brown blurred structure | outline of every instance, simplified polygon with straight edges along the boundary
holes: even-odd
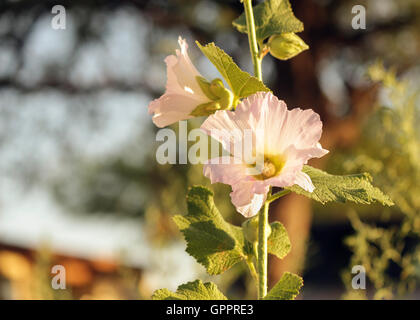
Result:
[[[108,299],[140,299],[138,284],[141,276],[141,269],[123,267],[115,261],[101,260],[90,260],[64,255],[50,253],[47,248],[36,251],[25,248],[0,244],[0,299]],[[50,273],[53,265],[62,265],[65,269],[66,289],[54,290],[51,286],[51,281],[55,274]],[[127,275],[129,278],[127,283]]]

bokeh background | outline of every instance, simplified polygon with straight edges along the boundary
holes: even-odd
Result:
[[[0,299],[149,299],[155,289],[166,287],[173,290],[180,284],[198,278],[215,281],[230,298],[255,298],[255,290],[245,269],[239,265],[222,276],[209,277],[184,250],[185,244],[171,219],[174,214],[185,213],[185,197],[188,186],[195,184],[210,186],[216,194],[216,204],[227,220],[239,225],[244,220],[229,203],[229,187],[211,184],[202,175],[202,165],[158,165],[155,159],[156,130],[147,111],[148,103],[163,93],[166,79],[164,58],[176,50],[178,36],[182,35],[190,44],[190,55],[202,74],[211,80],[219,75],[194,44],[195,39],[205,43],[213,41],[231,55],[242,69],[252,72],[247,38],[233,29],[231,23],[243,10],[238,0],[103,0],[42,1],[30,0],[3,0],[0,4]],[[376,183],[397,202],[393,208],[340,204],[321,206],[297,195],[289,195],[272,207],[270,219],[281,221],[290,233],[293,249],[283,261],[274,258],[269,261],[270,286],[287,270],[304,276],[305,284],[299,299],[373,298],[378,299],[419,298],[420,256],[420,99],[420,2],[416,0],[291,0],[295,15],[304,22],[305,30],[300,35],[311,48],[286,63],[267,56],[263,63],[264,82],[291,107],[313,108],[324,121],[323,146],[331,151],[329,156],[311,164],[337,174],[370,171]],[[51,285],[51,267],[57,263],[66,267],[67,290],[52,290]],[[367,270],[367,290],[355,290],[351,288],[352,266],[361,264]],[[352,30],[352,7],[359,4],[366,7],[367,30]],[[51,29],[52,8],[56,3],[66,7],[66,30]],[[203,119],[189,120],[189,128],[198,127]]]

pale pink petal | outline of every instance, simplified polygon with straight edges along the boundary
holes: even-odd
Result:
[[[287,107],[285,103],[281,101],[270,92],[259,92],[243,100],[238,106],[235,111],[236,117],[240,119],[243,122],[247,122],[249,127],[258,133],[259,136],[263,135],[265,143],[264,150],[270,153],[270,148],[274,143],[273,151],[278,152],[282,147],[277,143],[277,133],[281,127],[281,123],[284,118],[287,117]]]
[[[253,182],[253,186],[252,190],[254,193],[261,194],[267,193],[269,189],[270,183],[268,183],[268,179],[264,180],[259,180],[252,177],[251,180]]]
[[[295,184],[299,185],[300,187],[309,192],[313,192],[315,188],[309,176],[305,173],[301,171],[297,173],[295,177]]]
[[[269,190],[267,186],[266,192],[262,194],[254,193],[253,190],[253,182],[245,182],[231,187],[233,190],[230,195],[231,195],[232,202],[235,206],[238,212],[240,212],[244,216],[248,218],[256,215],[259,211],[265,202],[268,190]]]
[[[281,173],[280,175],[264,180],[265,182],[266,183],[272,186],[285,188],[283,187],[289,187],[295,184],[295,177],[298,172],[303,168],[301,167],[299,168],[295,167],[293,168],[284,168]]]
[[[301,172],[303,165],[307,163],[309,159],[316,157],[321,157],[329,152],[323,148],[318,144],[319,146],[307,149],[297,149],[292,145],[285,151],[285,155],[287,159],[286,163],[279,175],[269,179],[265,180],[266,182],[273,186],[282,187],[287,187],[296,184],[295,180],[295,176]]]
[[[208,160],[206,164],[204,164],[203,168],[203,172],[205,176],[211,180],[211,183],[215,183],[217,182],[225,184],[234,185],[242,181],[251,179],[246,173],[246,167],[242,163],[238,164],[235,163],[235,159],[233,157],[225,156],[223,157],[215,158]]]
[[[260,120],[262,115],[267,108],[267,106],[272,100],[277,98],[268,92],[259,92],[252,95],[242,101],[236,108],[235,113],[238,120],[242,122],[246,122],[248,126],[256,130],[258,129],[258,125],[261,124]],[[284,105],[285,112],[287,110],[286,105]]]
[[[157,127],[164,127],[173,123],[183,120],[191,118],[190,114],[201,102],[192,95],[183,95],[170,93],[163,95],[159,98],[152,101],[149,105],[149,113],[154,114],[153,121]]]
[[[187,52],[188,47],[186,41],[180,37],[178,41],[180,46],[180,50],[176,50],[176,55],[171,55],[166,57],[165,61],[167,65],[167,74],[166,93],[159,98],[153,101],[149,105],[149,113],[154,113],[153,122],[160,128],[179,121],[191,118],[190,114],[198,105],[210,102],[210,99],[206,97],[197,83],[196,77],[201,75],[191,62]]]
[[[301,167],[308,162],[309,159],[314,158],[319,158],[325,155],[330,151],[322,148],[319,143],[313,147],[308,148],[304,149],[297,149],[294,145],[290,145],[284,152],[284,154],[287,159],[285,167],[294,167],[299,166]]]
[[[204,175],[210,179],[212,183],[218,182],[231,185],[232,186],[231,199],[237,210],[246,217],[250,217],[258,213],[266,198],[266,195],[269,189],[268,185],[258,189],[259,193],[256,192],[254,183],[255,179],[247,174],[246,166],[242,164],[235,164],[235,159],[232,157],[221,157],[219,158],[209,160],[204,166]]]
[[[251,128],[247,122],[240,119],[238,121],[236,113],[231,111],[220,110],[211,115],[207,118],[201,126],[201,129],[205,131],[205,133],[209,135],[216,140],[220,142],[225,150],[234,151],[234,144],[242,141],[243,135],[244,130],[251,130]]]
[[[265,148],[268,153],[281,152],[285,150],[288,146],[293,145],[298,149],[305,149],[316,146],[322,134],[322,123],[318,114],[311,110],[304,110],[297,108],[288,111],[285,103],[273,95],[269,92],[260,92],[248,98],[237,108],[242,113],[248,113],[251,123],[258,122],[253,126],[265,130],[266,144]]]
[[[167,73],[166,92],[169,93],[181,94],[184,93],[185,89],[179,84],[177,76],[174,71],[174,66],[178,63],[178,59],[177,56],[172,55],[168,55],[165,59]]]
[[[316,145],[321,137],[322,131],[322,123],[319,115],[312,110],[304,110],[297,108],[290,111],[290,120],[288,124],[288,129],[290,129],[290,133],[289,136],[294,136],[296,148],[301,149],[307,148]]]
[[[275,124],[272,119],[267,126],[273,129],[277,127],[276,135],[273,141],[284,148],[288,148],[288,145],[292,145],[297,149],[307,149],[316,146],[322,134],[322,123],[318,114],[317,114],[311,110],[304,110],[297,108],[290,111],[289,110],[281,123]]]
[[[176,50],[177,55],[179,59],[179,69],[177,69],[178,66],[175,67],[175,69],[180,71],[178,75],[185,73],[187,73],[193,83],[196,84],[195,77],[197,76],[201,76],[201,75],[190,60],[187,50],[188,49],[188,45],[185,39],[183,39],[179,36],[178,42],[181,50]],[[185,85],[189,85],[191,83],[185,82]]]
[[[179,93],[185,91],[200,95],[205,96],[198,84],[196,80],[196,77],[201,75],[194,66],[191,61],[188,55],[187,50],[188,46],[185,40],[180,37],[178,41],[181,49],[182,50],[176,50],[176,55],[171,55],[165,58],[165,62],[167,65],[167,81],[166,88],[167,92]]]
[[[258,213],[266,198],[269,187],[265,185],[263,188],[259,188],[259,193],[256,192],[255,187],[254,178],[246,174],[246,167],[242,164],[235,164],[235,158],[226,156],[209,160],[204,166],[204,175],[210,179],[212,183],[218,182],[231,185],[232,186],[231,199],[237,210],[246,217],[250,217]]]

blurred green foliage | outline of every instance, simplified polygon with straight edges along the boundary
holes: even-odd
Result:
[[[361,221],[355,211],[350,214],[350,221],[356,233],[344,240],[353,253],[350,262],[350,268],[355,265],[363,265],[366,270],[366,275],[374,289],[373,299],[388,299],[406,294],[414,289],[420,275],[420,183],[420,129],[418,125],[420,118],[420,91],[416,85],[407,80],[398,80],[394,71],[387,71],[382,64],[378,62],[368,69],[369,78],[381,86],[380,97],[376,111],[368,119],[362,132],[362,139],[355,149],[337,156],[335,162],[340,163],[343,169],[348,172],[367,171],[373,175],[374,179],[396,204],[395,208],[380,209],[379,222],[375,225]],[[368,297],[365,290],[359,290],[356,296],[351,287],[351,274],[343,272],[343,278],[348,290],[347,298]]]

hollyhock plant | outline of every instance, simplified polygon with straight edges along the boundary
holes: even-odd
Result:
[[[296,184],[308,192],[312,192],[314,187],[309,176],[301,170],[310,158],[323,156],[329,152],[322,148],[319,142],[322,132],[322,123],[318,114],[311,110],[304,110],[297,108],[289,111],[285,103],[271,93],[259,92],[249,97],[238,105],[235,112],[221,110],[208,117],[201,127],[206,133],[220,142],[226,150],[232,150],[233,144],[239,139],[244,139],[246,130],[252,131],[253,136],[264,134],[262,162],[258,172],[251,172],[249,163],[234,153],[229,158],[211,159],[204,167],[204,174],[210,179],[212,183],[219,182],[232,186],[231,198],[238,211],[246,217],[251,217],[257,214],[264,203],[270,186],[283,187],[288,187]],[[238,135],[238,130],[244,134]],[[259,149],[254,145],[253,150]]]
[[[181,50],[177,50],[176,55],[167,57],[168,82],[165,94],[150,104],[149,111],[154,114],[153,121],[159,127],[196,116],[208,116],[200,128],[207,134],[221,143],[227,155],[215,156],[204,165],[204,174],[213,183],[218,182],[232,186],[231,200],[239,212],[247,218],[240,227],[227,221],[217,207],[211,190],[202,186],[192,186],[187,193],[187,212],[175,216],[173,220],[184,236],[187,243],[186,251],[204,266],[209,275],[220,275],[239,263],[245,263],[255,283],[258,299],[271,300],[295,299],[304,283],[299,275],[285,271],[279,280],[268,292],[268,253],[282,259],[290,252],[291,244],[285,227],[278,221],[269,222],[269,207],[272,202],[292,192],[322,203],[351,201],[360,204],[381,203],[388,206],[393,206],[392,200],[373,185],[371,176],[367,173],[341,176],[331,174],[307,165],[308,159],[321,157],[328,153],[319,143],[322,133],[322,123],[318,114],[311,110],[294,109],[288,110],[286,104],[273,95],[263,82],[262,71],[262,61],[269,51],[272,56],[282,60],[290,59],[309,47],[295,34],[303,31],[303,23],[294,16],[289,0],[265,0],[253,7],[252,0],[241,0],[245,12],[232,23],[238,31],[247,34],[254,71],[254,77],[242,70],[226,52],[214,43],[205,45],[197,44],[201,51],[216,68],[224,80],[216,79],[209,82],[199,74],[189,59],[185,40],[179,39]],[[155,291],[152,299],[161,300],[176,299],[223,300],[227,298],[214,283],[198,280],[180,285],[174,293],[166,288]],[[283,189],[272,194],[272,186]],[[175,310],[169,309],[166,314],[174,314]],[[228,84],[231,91],[224,87],[224,83]],[[166,141],[164,147],[170,152]],[[212,140],[211,151],[215,150]]]

